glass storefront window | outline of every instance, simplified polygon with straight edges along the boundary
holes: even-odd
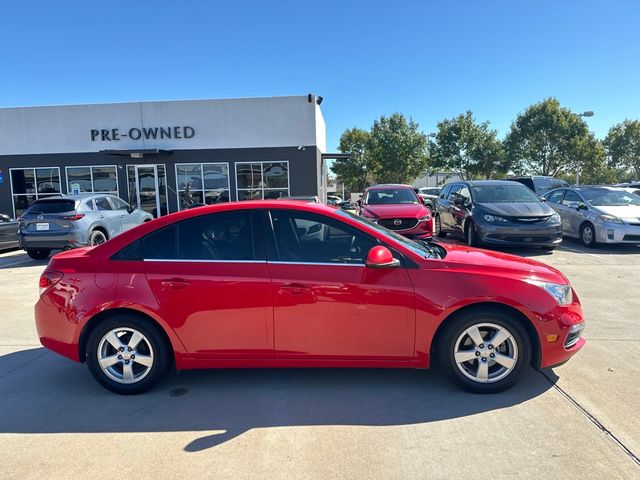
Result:
[[[60,187],[60,169],[57,167],[41,167],[39,168],[20,168],[10,169],[11,190],[15,217],[21,216],[27,208],[34,203],[37,199],[62,193]]]
[[[67,192],[71,195],[75,190],[84,193],[103,193],[112,194],[118,196],[117,171],[116,166],[76,166],[72,167],[66,167],[67,181]]]
[[[275,199],[289,194],[289,164],[286,160],[281,162],[262,162],[240,163],[236,164],[237,192],[237,200]]]
[[[176,164],[176,174],[178,206],[180,210],[203,204],[211,204],[229,201],[229,168],[228,163],[192,163],[188,164]]]

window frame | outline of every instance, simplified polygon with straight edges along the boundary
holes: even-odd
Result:
[[[89,168],[91,187],[92,190],[88,192],[80,192],[83,193],[90,194],[90,193],[110,195],[119,196],[119,182],[118,165],[70,165],[65,167],[65,179],[66,193],[70,195],[69,184],[69,179],[68,170],[75,168]],[[101,190],[97,191],[95,190],[95,186],[93,170],[95,168],[114,168],[116,176],[116,190],[106,191]]]
[[[202,181],[202,189],[194,190],[197,192],[202,193],[203,199],[203,204],[206,205],[205,196],[205,191],[213,191],[213,189],[205,189],[204,170],[204,165],[226,165],[227,169],[227,186],[226,190],[229,196],[229,202],[223,202],[228,204],[231,200],[231,195],[230,182],[231,170],[229,162],[183,162],[174,164],[175,180],[176,189],[175,189],[178,211],[185,210],[189,208],[181,208],[180,192],[185,190],[179,188],[178,173],[178,167],[188,165],[199,165]]]
[[[236,201],[251,201],[249,200],[239,200],[239,191],[252,191],[259,190],[261,193],[261,199],[265,200],[265,190],[284,191],[284,188],[264,188],[264,164],[281,163],[285,163],[287,166],[287,181],[286,196],[290,196],[290,162],[287,160],[249,161],[238,161],[234,162],[235,184]],[[238,188],[238,164],[260,164],[261,179],[260,182],[262,186],[251,188]]]
[[[21,196],[25,197],[34,196],[36,201],[42,198],[46,198],[58,195],[63,195],[61,174],[60,167],[56,166],[53,167],[42,166],[38,167],[15,167],[9,168],[9,175],[11,194],[13,218],[17,218],[15,204],[15,196]],[[60,192],[56,193],[38,193],[38,180],[36,172],[39,169],[56,169],[58,173],[59,188]],[[13,173],[11,172],[20,170],[33,170],[34,188],[34,193],[14,193]],[[30,204],[27,209],[31,206]]]

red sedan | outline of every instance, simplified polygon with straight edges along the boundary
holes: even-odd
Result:
[[[566,361],[584,345],[582,308],[568,281],[559,271],[533,260],[463,246],[439,245],[409,240],[360,217],[329,206],[289,201],[257,201],[222,204],[179,212],[136,227],[99,246],[71,250],[54,256],[40,278],[40,298],[35,307],[36,325],[42,345],[73,360],[87,363],[95,379],[107,389],[124,394],[140,393],[157,384],[173,365],[178,369],[256,367],[365,367],[428,368],[434,357],[453,380],[473,392],[497,392],[513,386],[529,366],[548,367]]]
[[[367,188],[358,204],[358,214],[386,228],[397,232],[409,238],[418,239],[431,239],[433,230],[433,223],[431,210],[427,208],[410,185],[390,185],[384,184]]]

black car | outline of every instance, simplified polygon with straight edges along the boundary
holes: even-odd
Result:
[[[553,189],[567,187],[571,186],[566,181],[549,176],[537,176],[512,177],[507,180],[519,182],[528,187],[538,195],[542,196],[547,192]]]
[[[482,244],[539,246],[547,250],[553,250],[562,240],[562,226],[560,216],[527,187],[519,183],[501,180],[452,182],[444,187],[438,200],[435,222],[436,235],[443,238],[448,234],[464,238],[470,246],[477,246]]]
[[[19,222],[16,220],[12,220],[7,214],[0,214],[0,250],[15,248],[19,248],[18,239],[18,230]]]

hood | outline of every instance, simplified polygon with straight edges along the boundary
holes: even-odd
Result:
[[[477,267],[482,267],[483,272],[493,271],[501,276],[505,276],[523,279],[529,278],[561,284],[569,284],[565,276],[558,270],[545,264],[532,259],[508,254],[500,252],[474,248],[460,245],[439,244],[448,251],[444,261],[448,268],[464,270],[473,270]]]
[[[597,210],[605,214],[612,215],[622,219],[628,222],[638,223],[640,220],[640,206],[626,205],[628,206],[594,206]]]
[[[397,218],[401,217],[410,218],[421,218],[427,215],[429,211],[424,205],[418,204],[386,204],[384,205],[362,205],[362,210],[372,216],[380,218]]]
[[[553,209],[550,206],[543,202],[529,202],[525,203],[482,203],[476,204],[488,213],[508,217],[531,217],[550,216],[555,213]]]

